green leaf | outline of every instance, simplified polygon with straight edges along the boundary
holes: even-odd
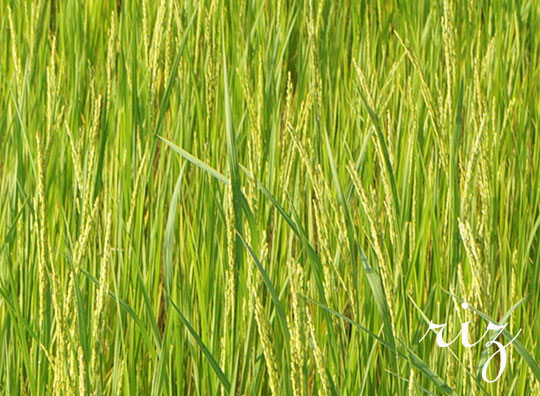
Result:
[[[175,303],[169,297],[169,300],[172,306],[178,314],[180,318],[195,340],[201,350],[207,359],[211,367],[224,387],[227,392],[229,392],[231,388],[231,384],[226,375],[221,369],[218,363],[200,337],[186,317],[182,313]]]
[[[185,159],[197,166],[218,180],[227,185],[229,184],[229,180],[223,175],[219,172],[213,168],[197,158],[180,147],[171,142],[165,138],[159,136],[157,137],[164,142],[172,149],[179,154]]]
[[[259,271],[268,290],[275,306],[280,325],[282,329],[283,334],[286,341],[288,343],[290,339],[290,335],[287,324],[285,313],[278,295],[269,277],[264,268],[258,259],[255,253],[252,249],[242,237],[238,234],[237,234],[244,245],[250,254],[254,261],[256,266]]]

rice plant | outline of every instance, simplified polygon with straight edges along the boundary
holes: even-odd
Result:
[[[317,0],[282,1],[226,0],[93,1],[0,0],[0,316],[0,394],[5,395],[443,395],[540,395],[540,99],[540,3],[536,0],[504,2]],[[482,339],[490,323],[507,327],[469,348],[459,336],[465,322],[470,344]],[[441,349],[431,325],[446,323],[442,336],[450,345]],[[491,344],[487,340],[507,344],[505,357]]]

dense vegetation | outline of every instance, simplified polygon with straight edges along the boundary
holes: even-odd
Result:
[[[419,395],[540,395],[540,231],[540,56],[540,7],[537,0],[508,2],[390,1],[119,0],[115,2],[2,0],[0,6],[0,391],[3,395]],[[471,321],[472,341],[482,336],[489,320],[508,322],[505,343],[522,328],[522,332],[508,349],[507,367],[498,382],[486,383],[479,374],[495,347],[464,348],[458,340],[447,349],[436,346],[434,333],[419,343],[430,321],[449,324],[444,337],[453,339],[464,321]],[[489,363],[488,377],[495,378],[501,357]]]

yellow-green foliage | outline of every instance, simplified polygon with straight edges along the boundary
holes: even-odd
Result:
[[[95,1],[1,0],[0,11],[0,395],[392,395],[447,394],[538,395],[540,384],[540,247],[540,37],[540,5],[537,0],[503,2],[314,0],[284,1],[226,0]],[[506,370],[498,381],[486,384],[479,376],[490,348],[437,347],[432,336],[418,342],[430,322],[449,324],[444,336],[454,338],[463,322],[470,321],[473,341],[485,331],[488,318],[509,323],[507,336],[523,330],[509,350]],[[487,316],[460,308],[463,300]],[[487,374],[493,379],[499,369],[494,359]]]

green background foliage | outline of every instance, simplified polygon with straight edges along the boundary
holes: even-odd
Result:
[[[540,146],[538,128],[540,109],[540,7],[537,0],[500,2],[404,1],[284,1],[222,0],[0,1],[0,393],[7,395],[359,395],[486,395],[540,395],[539,341],[540,263]],[[473,341],[483,334],[489,320],[507,323],[506,343],[522,328],[517,341],[509,347],[506,371],[496,383],[483,382],[480,372],[493,347],[464,348],[458,341],[446,349],[436,347],[434,334],[419,342],[430,321],[447,324],[446,339],[454,338],[463,322],[470,321]],[[487,375],[495,378],[499,360],[494,358]]]

